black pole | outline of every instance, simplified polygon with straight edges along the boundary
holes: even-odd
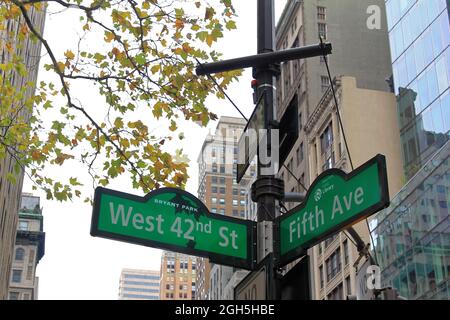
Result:
[[[254,75],[257,82],[257,97],[264,95],[264,114],[265,118],[264,125],[264,129],[271,130],[273,121],[276,119],[276,107],[274,104],[275,100],[276,70],[269,64],[254,69]],[[258,54],[273,52],[275,48],[274,0],[258,0],[257,5],[257,46]],[[273,221],[276,212],[275,203],[275,196],[264,195],[258,198],[258,208],[257,212],[258,222],[267,221]],[[269,156],[272,150],[270,135],[268,131],[267,138],[267,152]],[[261,171],[263,166],[258,156],[258,179],[262,178]]]
[[[257,82],[257,96],[264,98],[264,127],[267,131],[267,155],[271,156],[272,149],[270,131],[272,125],[276,119],[276,107],[275,102],[277,69],[272,65],[268,63],[262,66],[255,67],[253,71],[254,76]],[[258,156],[258,169],[257,167],[258,178],[253,187],[254,189],[258,189],[257,206],[257,218],[259,223],[266,221],[273,222],[276,216],[276,193],[270,192],[273,187],[273,183],[276,172],[269,173],[261,170],[268,168],[261,162],[260,156]],[[257,53],[262,54],[273,53],[275,50],[275,29],[274,6],[274,0],[257,0]],[[267,299],[279,299],[279,282],[276,278],[275,270],[271,270],[268,285],[270,295]],[[260,238],[260,245],[267,237],[272,238],[272,235],[263,234]],[[260,251],[258,259],[263,259],[265,253]]]

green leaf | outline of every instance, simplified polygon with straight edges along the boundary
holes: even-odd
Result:
[[[230,30],[238,28],[236,26],[236,25],[235,21],[231,20],[229,20],[228,22],[227,20],[226,27],[229,31]]]
[[[135,57],[136,63],[139,65],[144,65],[146,63],[146,59],[144,54],[142,53],[136,56]]]

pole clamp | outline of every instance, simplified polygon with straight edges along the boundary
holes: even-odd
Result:
[[[273,176],[264,176],[259,178],[252,184],[251,193],[252,201],[257,202],[260,197],[268,195],[274,197],[278,200],[282,200],[284,197],[284,180],[280,179]]]

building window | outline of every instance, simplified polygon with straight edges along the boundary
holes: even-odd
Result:
[[[211,211],[213,213],[217,213],[217,208],[212,208]]]
[[[234,199],[232,201],[233,206],[237,206],[238,204],[238,200]]]
[[[225,194],[226,192],[226,188],[224,187],[220,187],[220,194]]]
[[[221,165],[223,166],[220,166],[220,173],[225,173],[225,166]]]
[[[27,269],[27,274],[26,279],[28,280],[32,280],[33,272],[33,268],[32,266],[28,266]]]
[[[219,201],[220,204],[223,205],[225,204],[225,199],[221,198]]]
[[[321,89],[323,94],[328,89],[330,85],[329,77],[327,76],[321,76]]]
[[[218,188],[214,186],[211,188],[211,192],[213,193],[217,193],[218,189]]]
[[[297,150],[297,165],[301,165],[299,164],[303,161],[304,157],[304,147],[303,142],[302,142]]]
[[[325,40],[327,39],[327,25],[324,23],[318,23],[318,33],[319,37],[320,37]]]
[[[243,219],[245,216],[245,211],[240,211],[240,215]]]
[[[219,214],[224,215],[225,213],[225,209],[220,209],[219,212]]]
[[[321,145],[321,153],[323,154],[327,152],[331,147],[333,142],[332,123],[330,123],[326,128],[320,137]]]
[[[28,221],[19,221],[18,231],[19,230],[24,231],[28,231],[28,225],[29,225]]]
[[[320,285],[321,290],[324,286],[323,268],[323,266],[322,264],[319,268],[319,271]]]
[[[22,274],[22,270],[13,270],[12,277],[12,282],[16,283],[20,283],[21,281]]]
[[[320,20],[325,20],[326,18],[326,8],[321,6],[318,6],[317,9],[317,18]]]
[[[218,181],[218,177],[217,176],[213,176],[211,177],[212,183],[217,183]]]
[[[346,285],[347,295],[351,295],[352,293],[351,289],[351,285],[350,276],[348,276],[345,280]]]
[[[342,300],[343,298],[343,287],[342,283],[334,289],[328,296],[328,300]]]
[[[299,132],[301,132],[302,128],[302,113],[299,113],[298,120]]]
[[[23,261],[24,259],[25,250],[22,248],[17,248],[15,252],[15,260],[18,261]]]
[[[348,242],[346,239],[343,243],[344,257],[344,263],[346,266],[349,262],[349,257],[348,246]]]
[[[245,200],[240,200],[240,204],[241,206],[245,206]]]
[[[225,184],[225,177],[220,177],[220,184],[223,185]]]
[[[245,189],[241,189],[240,192],[241,196],[245,196],[246,194],[246,190]]]
[[[340,271],[341,269],[340,250],[341,249],[337,249],[330,257],[326,262],[327,274],[327,280],[328,282],[332,280]]]
[[[238,216],[238,210],[233,210],[232,213],[233,211],[233,216],[236,216],[234,217]]]
[[[234,187],[233,191],[233,195],[238,195],[238,189],[235,189]]]
[[[9,300],[19,300],[19,292],[10,292],[9,295]]]
[[[213,197],[212,199],[211,197],[211,202],[212,204],[216,204],[217,202],[217,198]]]

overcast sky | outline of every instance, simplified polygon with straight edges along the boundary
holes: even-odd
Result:
[[[80,199],[76,199],[71,202],[61,203],[46,200],[42,193],[35,190],[34,194],[41,196],[44,218],[44,230],[46,234],[45,253],[37,268],[37,274],[39,278],[39,299],[117,299],[119,278],[122,268],[130,268],[159,270],[161,254],[160,250],[103,239],[91,237],[89,233],[92,208]],[[233,1],[239,17],[237,23],[238,30],[227,32],[219,47],[227,58],[256,54],[256,0]],[[45,30],[45,37],[55,51],[61,53],[74,44],[74,39],[67,35],[75,33],[75,28],[71,28],[79,18],[78,14],[63,13],[47,16]],[[197,195],[197,158],[203,141],[209,130],[214,130],[216,122],[203,129],[189,122],[183,125],[186,138],[183,143],[184,150],[191,160],[187,190]],[[238,83],[234,84],[227,92],[248,117],[251,113],[253,108],[250,88],[251,70],[247,70]],[[239,116],[229,101],[211,99],[211,110],[221,116]],[[60,173],[62,176],[70,170],[71,176],[85,176],[85,168],[81,166],[74,168],[63,167]],[[137,194],[137,190],[125,189],[119,180],[108,187],[122,191]],[[276,0],[276,19],[281,13],[287,0]],[[23,191],[32,192],[30,182],[26,180]],[[80,93],[87,88],[71,88]],[[53,12],[56,8],[53,4],[48,11]],[[92,96],[93,102],[98,97]]]

